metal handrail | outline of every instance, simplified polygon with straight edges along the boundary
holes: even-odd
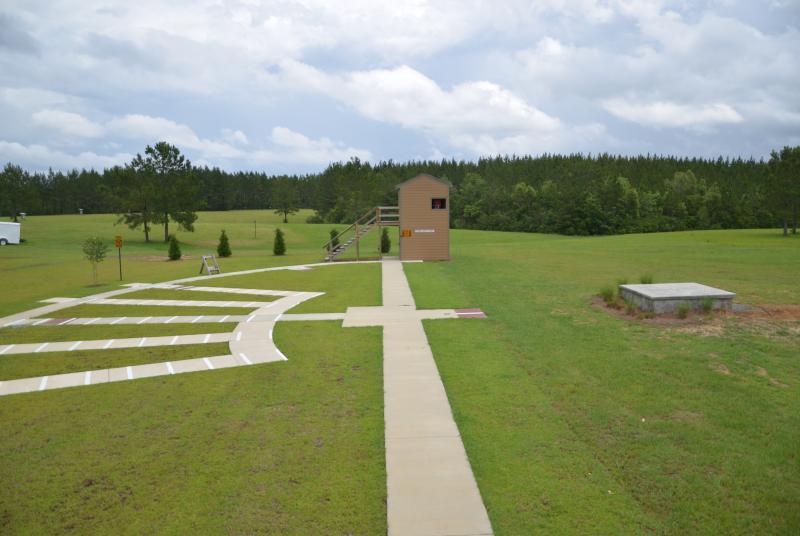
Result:
[[[343,237],[347,232],[353,229],[359,225],[363,225],[362,220],[371,216],[373,221],[367,222],[367,226],[368,225],[374,224],[374,220],[377,216],[378,207],[371,209],[340,233],[336,237],[332,238],[321,247],[328,252],[332,251],[331,245],[333,242],[342,243],[339,239]]]

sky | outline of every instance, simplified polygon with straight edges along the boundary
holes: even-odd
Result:
[[[557,153],[669,154],[678,156],[768,158],[771,149],[800,144],[800,0],[641,1],[637,0],[407,0],[152,1],[4,0],[0,5],[0,159],[33,170],[110,167],[124,164],[147,146],[163,140],[176,145],[194,164],[271,173],[313,173],[330,163],[356,157],[370,162],[449,158],[474,160],[482,156]]]

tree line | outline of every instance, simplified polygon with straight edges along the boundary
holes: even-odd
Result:
[[[315,209],[311,223],[350,223],[375,205],[396,205],[396,185],[420,173],[429,173],[451,182],[451,225],[458,228],[588,235],[704,229],[783,227],[784,233],[796,232],[800,194],[800,147],[786,147],[771,154],[770,160],[682,158],[656,155],[627,156],[579,154],[480,158],[477,162],[452,160],[367,163],[357,159],[329,164],[321,173],[302,175],[271,175],[264,172],[227,172],[218,168],[193,166],[176,147],[160,141],[127,164],[99,171],[81,170],[30,173],[9,162],[0,174],[0,211],[11,218],[20,212],[39,214],[117,213],[120,222],[143,230],[148,241],[153,225],[164,225],[164,239],[168,239],[170,221],[185,230],[192,230],[197,210],[272,209],[286,217],[301,207]]]

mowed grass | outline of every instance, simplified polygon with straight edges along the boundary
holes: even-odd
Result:
[[[155,305],[106,305],[89,303],[66,308],[53,312],[37,315],[43,318],[60,318],[64,319],[73,318],[135,317],[182,316],[203,316],[246,315],[255,310],[255,307],[243,307],[237,306],[215,307]]]
[[[42,342],[82,341],[108,339],[116,339],[140,337],[153,337],[164,336],[231,332],[237,327],[235,323],[226,322],[225,323],[161,324],[138,325],[134,324],[98,325],[33,326],[11,327],[0,329],[0,345]]]
[[[342,329],[337,322],[281,323],[275,328],[275,339],[290,361],[6,397],[0,400],[0,453],[0,533],[44,534],[63,533],[90,534],[338,534],[371,535],[386,533],[386,510],[380,329]]]
[[[345,312],[348,307],[381,305],[381,268],[379,263],[351,264],[334,264],[316,267],[303,271],[285,270],[269,271],[247,275],[213,278],[203,285],[243,288],[324,292],[324,295],[304,302],[289,311],[293,313]]]
[[[274,266],[321,262],[331,225],[310,225],[304,223],[313,211],[303,210],[289,218],[289,224],[283,224],[281,217],[268,210],[255,211],[199,212],[194,233],[176,231],[185,258],[180,261],[166,261],[167,244],[163,242],[163,227],[154,226],[151,243],[145,243],[143,232],[115,224],[116,215],[29,216],[22,224],[22,237],[27,240],[24,244],[0,248],[0,269],[4,282],[0,304],[0,317],[39,306],[38,300],[59,296],[80,297],[113,289],[130,282],[160,282],[199,275],[201,262],[200,256],[215,253],[221,229],[229,235],[233,256],[218,260],[223,272]],[[110,248],[107,259],[99,266],[100,285],[92,286],[90,264],[82,257],[81,244],[92,235],[107,239]],[[276,226],[285,232],[287,251],[285,256],[274,256],[271,251]],[[123,235],[123,281],[119,281],[115,235]],[[254,238],[253,222],[257,222],[257,233]]]
[[[78,350],[70,352],[53,352],[4,355],[0,357],[0,381],[49,375],[96,370],[193,358],[226,355],[230,353],[227,343],[211,343],[205,344],[99,350]]]
[[[656,282],[695,281],[737,292],[742,303],[800,304],[795,268],[800,262],[800,240],[782,238],[774,231],[707,232],[584,238],[476,232],[454,232],[452,262],[404,265],[419,308],[480,307],[490,316],[485,320],[427,321],[425,327],[496,534],[792,534],[800,531],[800,324],[796,321],[716,320],[686,328],[646,325],[619,319],[590,306],[591,296],[621,278],[636,282],[641,274],[653,274]]]
[[[165,289],[145,289],[120,295],[119,297],[125,299],[146,299],[169,300],[189,300],[196,301],[200,303],[208,301],[216,301],[269,302],[280,298],[277,296],[246,294],[239,294],[220,292],[211,292]]]

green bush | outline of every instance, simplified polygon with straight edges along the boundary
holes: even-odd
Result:
[[[638,312],[639,308],[638,307],[634,302],[629,300],[625,300],[625,308],[626,314],[630,315],[634,315]]]
[[[284,255],[286,251],[286,246],[283,232],[278,228],[276,228],[273,250],[274,255],[279,256]]]
[[[382,254],[386,254],[390,252],[391,248],[391,241],[388,232],[388,228],[383,227],[382,231],[380,247]]]
[[[232,253],[227,235],[225,230],[222,230],[217,248],[217,253],[218,257],[228,257],[232,255]]]
[[[182,255],[178,240],[174,234],[169,234],[169,245],[168,254],[169,260],[173,261],[181,259]]]
[[[688,314],[690,308],[688,304],[684,302],[678,305],[676,310],[678,318],[683,319],[687,318]]]
[[[619,278],[616,283],[617,283],[617,286],[622,285],[628,284],[628,279],[623,277],[624,278]]]
[[[98,264],[104,260],[108,250],[107,244],[100,238],[95,236],[93,237],[87,238],[83,244],[82,249],[86,259],[90,262],[92,268],[93,282],[96,286],[98,280],[97,273]]]
[[[652,274],[644,274],[640,276],[640,283],[643,284],[652,284],[653,282],[653,278]]]
[[[703,297],[700,302],[701,309],[704,314],[710,314],[713,309],[713,299],[709,297]]]
[[[340,244],[339,243],[338,237],[339,233],[337,229],[331,229],[329,234],[330,236],[330,248],[333,249]]]
[[[615,302],[616,298],[616,292],[614,287],[609,286],[602,288],[599,294],[607,305],[611,305]]]

